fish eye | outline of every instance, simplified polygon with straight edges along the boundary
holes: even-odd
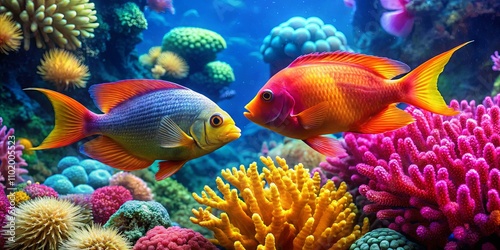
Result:
[[[213,127],[218,127],[223,124],[223,119],[221,115],[219,114],[215,114],[210,117],[210,125]]]
[[[267,89],[262,92],[261,97],[264,101],[268,102],[272,100],[273,98],[273,92],[271,90]]]

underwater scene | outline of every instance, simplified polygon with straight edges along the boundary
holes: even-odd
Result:
[[[244,249],[249,250],[348,249],[355,250],[400,249],[500,249],[500,0],[159,0],[0,0],[0,249],[43,250]]]

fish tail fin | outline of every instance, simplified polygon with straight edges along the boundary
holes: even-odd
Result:
[[[45,94],[52,104],[54,109],[55,117],[55,126],[51,132],[39,146],[31,148],[31,150],[37,150],[57,148],[69,145],[82,139],[90,135],[87,131],[87,124],[93,120],[97,115],[87,109],[81,104],[75,100],[65,95],[55,91],[39,88],[27,88],[23,90],[35,90]]]
[[[460,112],[448,107],[437,87],[438,78],[454,52],[471,42],[469,41],[436,56],[425,62],[399,80],[404,89],[407,91],[402,101],[437,114],[452,116],[459,114]]]

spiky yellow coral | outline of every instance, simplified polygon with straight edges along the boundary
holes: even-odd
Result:
[[[26,201],[30,200],[30,198],[26,192],[22,191],[15,191],[17,192],[10,193],[8,196],[8,197],[10,201],[14,201],[15,205],[16,206],[17,206],[22,203]]]
[[[89,0],[0,0],[0,14],[5,13],[16,21],[22,25],[24,36],[24,49],[28,50],[30,46],[30,39],[34,36],[37,48],[42,48],[46,46],[52,47],[59,46],[59,47],[72,50],[81,47],[81,42],[78,37],[90,38],[94,37],[94,29],[98,27],[96,12],[94,9],[94,3],[90,3]]]
[[[187,63],[186,63],[184,59],[175,53],[169,51],[165,51],[160,54],[157,59],[156,64],[160,66],[165,69],[165,74],[169,77],[177,79],[181,79],[187,77],[187,76],[189,72],[189,67]]]
[[[71,202],[50,197],[43,197],[21,203],[19,207],[16,211],[15,222],[15,236],[14,241],[8,241],[7,249],[58,249],[58,244],[69,236],[69,234],[78,228],[83,226],[86,218],[80,214],[81,208]]]
[[[14,22],[11,17],[1,13],[0,18],[0,52],[6,54],[10,51],[16,51],[19,49],[22,38],[22,33],[19,25]]]
[[[98,225],[93,225],[78,229],[74,231],[69,235],[69,239],[63,242],[59,249],[62,250],[124,250],[131,249],[130,243],[114,228],[103,228]]]
[[[227,249],[346,249],[357,239],[368,231],[368,221],[365,217],[362,227],[356,225],[357,209],[344,182],[337,189],[331,180],[320,188],[320,178],[317,173],[311,178],[307,169],[301,164],[296,165],[294,169],[290,169],[283,158],[277,157],[278,166],[269,158],[261,157],[261,161],[267,166],[263,168],[261,175],[257,170],[257,163],[252,163],[247,170],[242,165],[238,171],[236,168],[223,170],[221,174],[231,184],[225,183],[219,176],[216,181],[217,186],[223,197],[218,196],[214,190],[205,185],[201,197],[193,193],[194,198],[200,203],[209,207],[205,209],[193,210],[195,217],[191,217],[192,222],[208,228],[213,231],[216,238],[215,242]],[[211,207],[224,211],[219,218],[211,213]],[[230,184],[237,188],[230,190]]]
[[[52,49],[44,54],[41,64],[38,67],[38,72],[42,77],[46,81],[52,82],[56,85],[58,89],[63,89],[67,90],[69,86],[83,88],[86,86],[86,81],[90,75],[88,71],[88,67],[81,62],[77,57],[67,51],[60,49]]]

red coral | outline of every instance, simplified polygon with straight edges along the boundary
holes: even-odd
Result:
[[[52,188],[43,184],[42,184],[34,183],[36,184],[32,184],[25,186],[24,190],[30,197],[32,199],[40,197],[52,197],[56,198],[58,197],[58,193]]]
[[[141,237],[136,243],[133,250],[146,250],[150,249],[163,250],[215,250],[218,248],[200,234],[190,229],[182,228],[175,226],[167,229],[162,226],[157,226],[147,232],[145,236]]]
[[[91,197],[91,200],[93,216],[95,222],[103,224],[106,223],[110,216],[114,214],[120,207],[123,204],[127,201],[132,200],[132,196],[129,190],[121,186],[106,186],[95,190]]]
[[[7,130],[7,126],[2,126],[3,119],[0,116],[0,181],[4,182],[0,184],[0,188],[7,188],[8,191],[14,184],[24,182],[24,179],[20,176],[23,174],[27,174],[28,173],[27,169],[20,168],[28,165],[22,157],[22,151],[24,148],[18,141],[14,142],[16,139],[14,133],[14,129]],[[15,166],[15,172],[13,176],[9,172],[9,166]]]

